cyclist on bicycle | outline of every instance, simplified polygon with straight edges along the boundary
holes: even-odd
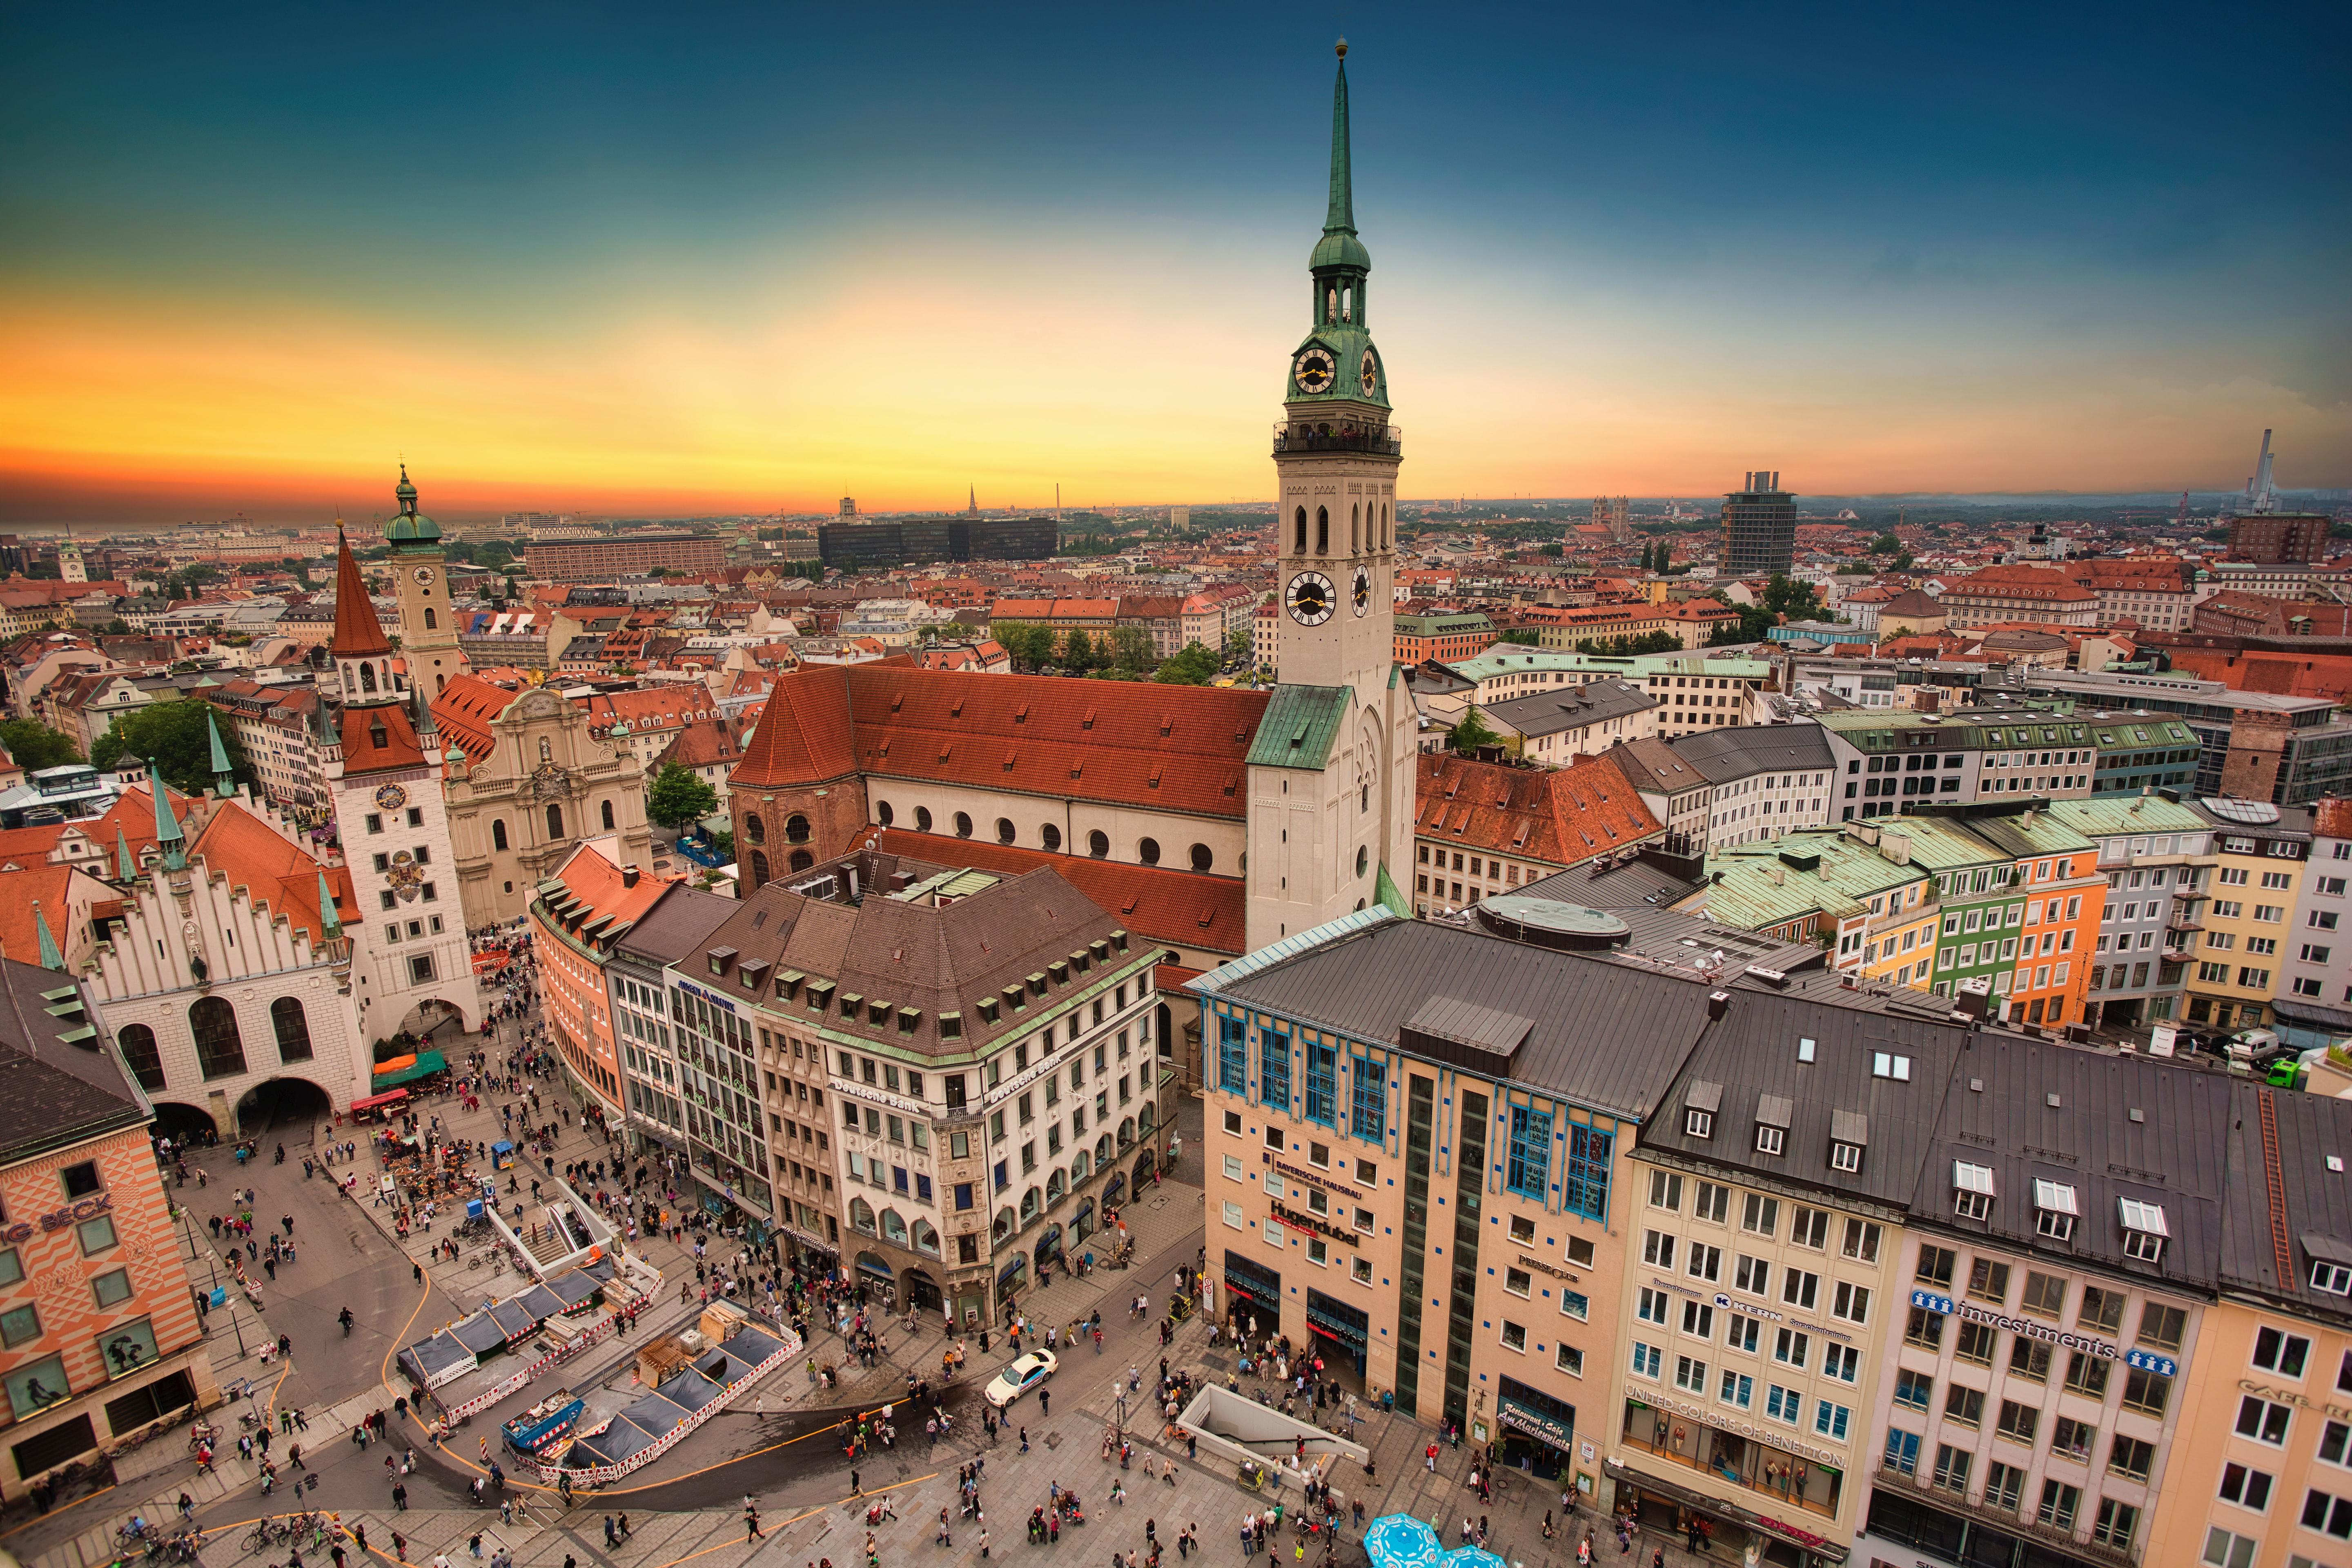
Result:
[[[345,1337],[349,1336],[354,1321],[354,1316],[349,1308],[345,1307],[339,1313],[338,1320],[341,1326]]]

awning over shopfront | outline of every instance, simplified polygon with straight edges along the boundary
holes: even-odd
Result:
[[[410,1093],[404,1089],[394,1089],[387,1091],[373,1094],[367,1098],[353,1101],[350,1108],[354,1112],[381,1108],[407,1100]]]
[[[1498,1396],[1496,1403],[1497,1419],[1501,1425],[1517,1429],[1565,1452],[1571,1448],[1574,1434],[1570,1425],[1507,1396]]]
[[[1767,1519],[1738,1506],[1612,1458],[1604,1460],[1603,1470],[1610,1478],[1644,1491],[1668,1498],[1686,1508],[1771,1537],[1827,1562],[1843,1563],[1851,1555],[1846,1546],[1775,1520]]]
[[[379,1065],[373,1076],[373,1087],[379,1092],[447,1070],[447,1062],[441,1052],[429,1050],[419,1053],[401,1066],[389,1063]]]

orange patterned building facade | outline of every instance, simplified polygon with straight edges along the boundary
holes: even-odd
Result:
[[[151,1113],[112,1048],[93,1028],[72,980],[55,970],[0,960],[0,1486],[11,1491],[159,1424],[177,1422],[220,1399],[168,1201],[150,1140]]]

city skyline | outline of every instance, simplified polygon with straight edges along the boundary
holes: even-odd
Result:
[[[1181,34],[1144,19],[1036,10],[996,31],[961,16],[717,17],[691,40],[586,15],[562,36],[448,13],[207,30],[181,16],[42,18],[10,64],[0,248],[0,520],[131,524],[244,512],[259,523],[377,511],[400,457],[449,515],[530,510],[638,515],[827,510],[845,487],[870,511],[1052,505],[1131,495],[1263,504],[1265,447],[1321,201],[1330,25],[1204,12]],[[1720,495],[1761,464],[1811,495],[2236,489],[2261,428],[2276,427],[2283,489],[2352,484],[2352,310],[2341,299],[2346,133],[2315,108],[2327,21],[2300,11],[2207,35],[2196,15],[2031,18],[2036,49],[2017,58],[2026,13],[1975,12],[1969,36],[1826,8],[1764,23],[1690,6],[1659,27],[1506,12],[1476,29],[1396,8],[1349,12],[1359,223],[1375,258],[1372,301],[1421,493]],[[2265,85],[2204,116],[2116,115],[2115,94],[2239,74]]]

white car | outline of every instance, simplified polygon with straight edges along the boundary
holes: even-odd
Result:
[[[984,1389],[983,1397],[991,1405],[1000,1409],[1007,1407],[1026,1393],[1039,1386],[1057,1370],[1057,1358],[1051,1352],[1036,1351],[1024,1354],[1006,1366]]]

